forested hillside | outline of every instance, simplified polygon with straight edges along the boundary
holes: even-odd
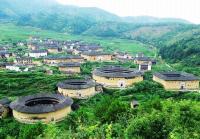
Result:
[[[0,19],[5,22],[14,22],[18,25],[38,27],[44,29],[52,30],[61,32],[77,34],[89,34],[89,36],[94,29],[96,31],[91,35],[104,36],[111,36],[111,35],[115,36],[131,30],[139,25],[153,24],[164,23],[188,23],[190,22],[180,19],[170,19],[166,18],[166,19],[145,16],[139,17],[121,17],[97,8],[83,8],[72,6],[64,6],[59,4],[54,0],[34,0],[30,2],[26,0],[11,0],[13,1],[5,0],[0,0]],[[101,33],[97,32],[101,29]],[[115,26],[120,26],[120,30],[118,27]]]

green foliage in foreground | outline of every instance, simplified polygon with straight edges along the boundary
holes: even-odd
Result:
[[[169,92],[165,91],[161,85],[152,81],[143,81],[143,82],[136,84],[135,87],[123,90],[105,90],[104,93],[96,95],[96,96],[90,99],[77,101],[76,103],[80,105],[80,109],[71,113],[64,121],[57,123],[52,123],[47,125],[38,123],[39,124],[28,125],[19,123],[11,117],[1,120],[0,121],[0,138],[19,138],[24,139],[28,138],[32,139],[37,138],[75,138],[79,139],[86,138],[125,138],[129,139],[136,138],[143,138],[154,139],[169,138],[173,139],[180,138],[198,138],[200,131],[200,110],[199,105],[200,95],[196,93],[187,93]],[[56,82],[67,78],[60,75],[47,76],[41,73],[14,73],[0,73],[2,78],[0,83],[1,97],[8,96],[13,97],[23,95],[32,94],[38,92],[37,90],[44,91],[54,91]],[[133,99],[139,101],[139,107],[132,109],[130,107],[130,103]],[[9,84],[14,85],[15,89],[6,91]],[[16,92],[24,92],[19,94]]]

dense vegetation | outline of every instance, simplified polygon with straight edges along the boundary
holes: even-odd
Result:
[[[104,90],[104,93],[98,95],[88,100],[76,101],[75,103],[80,104],[80,109],[71,113],[65,120],[57,124],[53,123],[48,125],[44,125],[39,123],[34,125],[27,125],[18,123],[12,117],[0,120],[1,129],[0,127],[0,138],[131,138],[148,138],[152,139],[161,138],[198,138],[200,131],[200,121],[199,116],[200,112],[199,105],[200,95],[195,93],[177,93],[165,91],[161,85],[149,80],[146,80],[136,85],[132,88],[125,90]],[[7,73],[1,72],[1,89],[1,94],[0,98],[7,96],[14,99],[15,96],[31,94],[44,91],[54,91],[56,82],[65,78],[63,77],[42,75],[42,73],[17,73]],[[132,109],[130,107],[130,103],[133,100],[137,100],[139,104],[138,108]],[[14,86],[12,90],[8,90],[10,85]],[[5,74],[8,75],[6,78]]]
[[[191,66],[195,65],[199,66],[200,64],[200,36],[197,37],[195,36],[196,37],[186,38],[183,40],[177,42],[169,46],[162,47],[160,50],[160,53],[164,59],[167,59],[168,61],[175,62],[181,62],[182,64]]]

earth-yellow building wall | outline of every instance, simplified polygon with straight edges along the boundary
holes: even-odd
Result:
[[[143,61],[135,60],[135,64],[140,64],[138,65],[146,63],[152,63],[149,61]]]
[[[198,90],[199,88],[199,81],[170,81],[166,81],[165,88],[169,90],[180,90],[180,84],[183,82],[185,83],[185,89],[188,90]]]
[[[125,85],[125,87],[131,86],[132,84],[137,83],[143,81],[143,76],[140,76],[127,79],[125,78],[108,78],[99,76],[93,75],[93,79],[97,81],[95,82],[102,84],[106,87],[119,87],[119,83],[120,81],[124,81]]]
[[[166,86],[166,82],[163,80],[155,76],[153,76],[153,80],[163,85],[164,86]]]
[[[188,90],[198,90],[199,88],[199,82],[198,80],[190,81],[166,81],[159,78],[155,76],[154,75],[153,80],[162,84],[166,90],[180,90],[181,88],[181,83],[184,83],[185,85],[185,89]]]
[[[44,63],[51,64],[65,63],[71,62],[75,62],[80,63],[84,61],[83,59],[44,59]]]
[[[80,67],[59,67],[59,70],[62,72],[67,72],[80,73],[81,71],[80,72]]]
[[[45,113],[41,114],[33,114],[23,113],[13,110],[13,115],[15,119],[22,123],[32,123],[41,122],[39,121],[46,123],[48,123],[52,121],[60,121],[64,119],[71,111],[71,107],[67,107],[62,109],[61,109],[54,112]]]
[[[111,61],[112,60],[112,56],[110,55],[105,55],[91,56],[85,55],[81,55],[82,57],[88,61]]]
[[[67,96],[73,98],[80,98],[78,99],[84,98],[82,99],[90,97],[95,95],[96,93],[95,87],[91,87],[86,89],[80,89],[76,90],[72,89],[63,89],[58,87],[58,92],[64,95],[65,96]]]
[[[48,52],[49,53],[58,53],[58,49],[50,49],[49,47]]]

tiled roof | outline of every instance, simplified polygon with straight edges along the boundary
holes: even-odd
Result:
[[[73,104],[73,100],[71,98],[63,96],[64,95],[56,94],[50,94],[44,93],[46,94],[37,94],[23,97],[19,98],[15,101],[10,104],[11,109],[12,109],[19,112],[25,113],[36,114],[52,112],[56,111],[63,108],[71,106]],[[44,103],[36,105],[34,103],[40,101],[45,101],[45,105]],[[55,103],[47,103],[51,101],[53,102],[57,102]],[[28,105],[29,103],[33,103],[34,104],[32,105]]]
[[[161,79],[171,81],[186,81],[190,80],[188,81],[195,80],[199,80],[199,78],[191,74],[183,72],[176,72],[171,71],[167,72],[160,72],[154,73],[154,77],[155,76]]]
[[[61,63],[57,65],[60,67],[80,67],[80,63],[71,62],[69,63]]]
[[[98,76],[109,77],[114,77],[118,78],[116,77],[121,78],[119,77],[125,78],[132,77],[141,76],[142,74],[143,73],[137,70],[126,68],[118,66],[108,66],[106,67],[98,68],[93,71],[93,74]]]
[[[59,87],[65,89],[84,89],[88,88],[93,87],[95,86],[95,82],[93,80],[87,79],[68,79],[70,80],[66,80],[62,82],[59,82],[57,85],[57,87]]]

